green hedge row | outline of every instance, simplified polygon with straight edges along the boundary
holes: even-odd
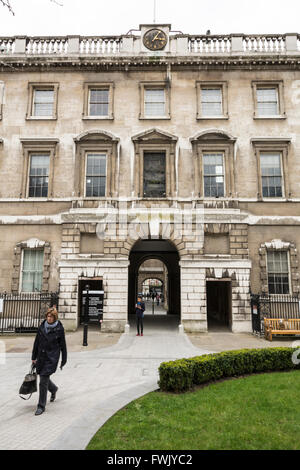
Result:
[[[190,358],[161,363],[159,370],[159,386],[162,391],[177,392],[181,392],[186,391],[197,385],[227,377],[231,377],[254,373],[285,370],[300,368],[300,365],[295,364],[292,360],[292,355],[297,349],[284,347],[279,348],[249,349],[222,352]]]

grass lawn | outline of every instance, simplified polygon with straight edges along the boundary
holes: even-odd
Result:
[[[95,435],[86,449],[127,450],[206,450],[210,449],[223,450],[273,450],[278,449],[300,450],[300,371],[278,373],[262,374],[215,383],[191,392],[179,395],[160,392],[152,392],[129,404],[114,415]]]

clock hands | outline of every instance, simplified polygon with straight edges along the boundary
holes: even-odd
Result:
[[[158,32],[154,38],[152,40],[153,43],[155,40],[164,41],[164,38],[159,37],[160,32]]]

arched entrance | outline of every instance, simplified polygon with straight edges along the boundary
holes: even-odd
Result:
[[[167,270],[167,287],[166,285],[168,312],[167,317],[172,317],[173,320],[178,319],[178,323],[179,325],[181,316],[180,307],[180,277],[179,256],[176,247],[170,242],[166,240],[139,240],[132,248],[129,258],[130,263],[129,268],[128,302],[128,319],[135,314],[135,305],[137,296],[139,292],[138,280],[139,270],[142,264],[148,260],[160,260],[165,266]]]

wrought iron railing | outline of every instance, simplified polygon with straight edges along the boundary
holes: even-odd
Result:
[[[48,308],[55,305],[58,306],[58,292],[52,293],[21,293],[17,294],[9,293],[0,293],[0,334],[9,333],[35,332],[38,328],[44,318]]]
[[[300,319],[300,297],[297,295],[275,294],[258,294],[260,295],[251,294],[252,327],[254,332],[260,334],[264,334],[264,318],[291,319]]]

